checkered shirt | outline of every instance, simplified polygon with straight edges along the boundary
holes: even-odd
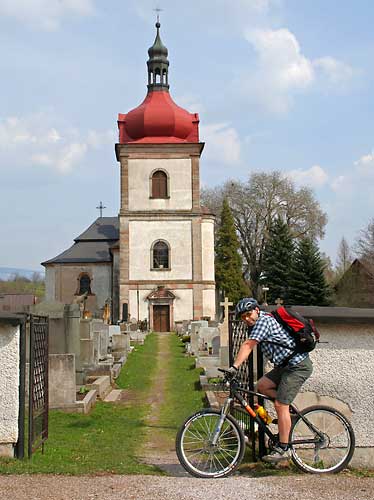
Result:
[[[258,341],[261,345],[261,349],[265,357],[276,366],[280,366],[293,351],[296,345],[295,341],[287,331],[270,315],[261,311],[260,312],[259,317],[249,334],[249,338]],[[295,365],[299,363],[307,357],[309,353],[299,353],[290,359],[288,365]]]

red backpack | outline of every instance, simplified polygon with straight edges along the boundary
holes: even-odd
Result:
[[[298,353],[303,353],[312,351],[315,347],[320,338],[320,334],[315,326],[313,319],[307,319],[297,312],[292,310],[290,307],[285,307],[281,306],[271,313],[270,313],[276,320],[292,337],[296,343],[295,351]]]

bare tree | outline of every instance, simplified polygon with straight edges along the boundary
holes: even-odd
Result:
[[[347,270],[350,266],[353,260],[353,259],[350,247],[347,241],[344,236],[343,236],[340,242],[338,249],[335,271],[336,275],[335,279],[339,279]]]
[[[363,260],[367,264],[374,268],[374,217],[369,222],[366,228],[362,229],[357,239],[356,240],[354,249],[359,258]]]
[[[264,253],[272,222],[276,217],[280,217],[287,223],[293,238],[299,238],[306,235],[311,238],[322,237],[327,218],[314,197],[312,190],[306,187],[297,189],[292,181],[285,177],[279,172],[275,171],[271,173],[252,173],[248,182],[228,181],[221,187],[206,189],[202,192],[202,202],[217,214],[224,198],[228,199],[234,219],[240,242],[244,265],[244,274],[249,277],[251,289],[254,296],[260,295],[259,284],[263,268]]]

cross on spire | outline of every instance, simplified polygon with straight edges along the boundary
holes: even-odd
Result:
[[[159,23],[159,13],[163,11],[164,10],[158,7],[154,8],[156,9],[152,9],[157,13],[157,23]]]
[[[102,201],[100,201],[100,205],[95,208],[99,210],[100,210],[100,219],[102,216],[103,209],[108,208],[105,206],[103,206]]]

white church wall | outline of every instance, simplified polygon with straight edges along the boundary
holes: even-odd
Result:
[[[128,168],[129,210],[190,210],[192,206],[191,159],[128,159]],[[151,199],[150,175],[153,171],[158,169],[166,171],[169,177],[169,193],[170,197],[167,199]]]
[[[213,289],[206,289],[204,290],[203,291],[203,316],[206,317],[210,317],[213,321],[215,318],[215,290]]]
[[[201,230],[202,232],[202,274],[203,280],[214,281],[215,277],[214,262],[214,220],[204,220]]]
[[[130,254],[129,259],[131,263],[129,272],[130,280],[149,280],[154,281],[184,279],[192,279],[191,225],[191,221],[181,220],[162,220],[158,221],[130,221],[129,226],[129,250]],[[170,271],[151,270],[151,247],[154,242],[160,239],[167,241],[170,246]]]
[[[172,290],[176,298],[174,302],[174,321],[193,320],[193,290],[189,289],[183,290],[179,289],[177,290]]]
[[[139,289],[139,319],[138,316],[138,290],[129,290],[129,310],[130,318],[142,321],[142,320],[146,319],[148,320],[149,318],[147,297],[151,291],[150,289]]]

